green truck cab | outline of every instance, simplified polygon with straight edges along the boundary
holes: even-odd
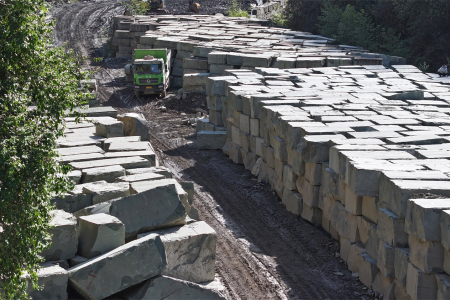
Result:
[[[170,70],[170,64],[171,54],[170,49],[135,49],[134,52],[133,63],[125,66],[125,73],[132,76],[136,96],[139,97],[145,94],[159,94],[164,97],[169,86]]]

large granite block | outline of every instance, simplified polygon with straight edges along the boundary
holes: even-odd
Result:
[[[130,242],[109,252],[68,269],[70,283],[84,298],[92,300],[105,298],[134,285],[160,274],[166,268],[166,258],[163,244],[159,236],[153,235],[152,235]]]
[[[78,240],[78,254],[86,258],[92,258],[110,251],[124,244],[125,242],[125,228],[123,223],[115,217],[102,213],[86,216],[79,217]]]
[[[67,288],[69,276],[67,271],[56,263],[52,262],[41,263],[37,273],[38,277],[38,286],[42,288],[42,290],[33,290],[32,285],[29,283],[27,291],[29,296],[34,300],[63,300],[68,299]]]
[[[160,236],[165,248],[167,260],[167,267],[161,274],[198,283],[206,281],[213,280],[215,275],[215,266],[216,232],[204,221],[193,223],[180,227],[166,229],[153,232],[149,235],[156,234]],[[146,234],[140,235],[145,236]]]
[[[70,259],[74,257],[77,251],[78,240],[76,234],[77,234],[76,230],[77,222],[76,218],[72,214],[59,210],[52,210],[50,213],[51,218],[50,225],[54,227],[48,231],[52,238],[50,247],[44,250],[40,255],[44,257],[46,261],[55,261],[63,259]]]

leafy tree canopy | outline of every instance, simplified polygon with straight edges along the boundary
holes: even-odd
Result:
[[[50,201],[53,196],[67,190],[69,183],[61,174],[67,172],[67,168],[58,163],[55,150],[57,138],[63,135],[63,119],[66,112],[82,102],[83,95],[79,88],[79,81],[85,77],[72,53],[66,52],[60,47],[53,47],[51,36],[53,25],[48,15],[47,4],[42,0],[0,0],[0,281],[3,286],[3,291],[0,296],[7,299],[24,299],[28,297],[26,291],[28,283],[23,278],[26,273],[36,285],[36,271],[41,260],[39,253],[50,243],[48,238]]]
[[[439,66],[450,61],[450,17],[450,1],[445,0],[314,0],[289,0],[286,11],[291,29],[309,31],[333,38],[338,42],[362,47],[371,51],[400,56],[407,58],[408,62],[417,65],[428,65],[432,68],[428,71],[436,71]]]

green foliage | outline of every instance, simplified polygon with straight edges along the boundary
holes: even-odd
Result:
[[[445,0],[320,0],[288,0],[286,12],[288,19],[289,27],[296,30],[307,31],[333,38],[339,43],[344,43],[365,48],[369,50],[407,58],[408,62],[417,65],[425,63],[429,65],[431,70],[436,70],[446,61],[446,57],[450,57],[450,17],[450,1]]]
[[[147,14],[151,7],[150,6],[149,2],[145,0],[142,1],[138,0],[130,0],[132,1],[128,2],[125,4],[126,6],[130,11],[132,15],[143,15]]]
[[[240,5],[237,1],[238,0],[232,0],[229,6],[228,7],[228,11],[229,17],[249,17],[249,15],[247,11],[243,10],[242,9]]]
[[[273,15],[270,19],[271,21],[273,26],[280,27],[287,27],[288,25],[288,20],[284,13],[285,12],[280,12],[282,13],[277,13]]]
[[[3,299],[27,299],[27,275],[36,286],[37,282],[36,271],[41,258],[38,254],[50,244],[48,238],[50,198],[67,190],[69,183],[62,175],[69,170],[57,162],[56,139],[64,134],[63,120],[65,112],[72,109],[83,101],[82,91],[78,89],[79,81],[85,77],[72,53],[65,53],[62,47],[53,47],[51,43],[52,25],[47,19],[46,1],[41,0],[0,0],[0,187],[0,281],[3,286]]]

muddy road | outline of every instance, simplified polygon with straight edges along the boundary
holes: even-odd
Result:
[[[184,100],[171,100],[155,97],[135,98],[132,87],[124,82],[123,61],[109,58],[98,65],[86,65],[93,70],[97,69],[96,77],[100,84],[99,96],[103,104],[114,106],[120,112],[142,112],[149,122],[152,143],[162,164],[169,168],[180,179],[195,182],[194,206],[199,210],[200,218],[216,229],[218,236],[216,258],[216,272],[224,285],[228,299],[369,299],[368,291],[346,268],[342,260],[338,256],[339,246],[328,234],[286,211],[275,194],[267,184],[260,183],[242,166],[236,165],[220,151],[196,150],[195,127],[184,124],[183,119],[195,116],[195,108],[207,109],[205,95],[192,95]],[[59,43],[66,42],[79,53],[92,58],[107,54],[104,46],[113,14],[122,14],[124,7],[115,0],[99,2],[81,2],[57,7],[52,11],[56,21],[55,39]]]

